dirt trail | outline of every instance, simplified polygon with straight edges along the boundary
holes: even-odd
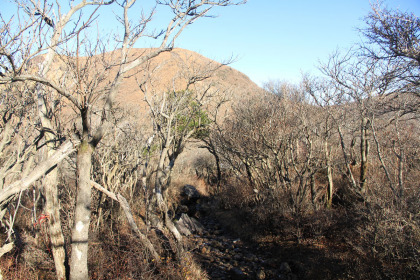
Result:
[[[204,229],[201,234],[191,235],[187,238],[189,242],[191,250],[197,262],[201,264],[202,268],[205,269],[210,279],[214,280],[231,279],[283,279],[291,280],[299,278],[293,272],[288,263],[275,260],[270,252],[262,250],[256,246],[243,241],[227,232],[215,219],[209,216],[199,218],[199,222],[203,225]]]
[[[252,233],[239,231],[247,237],[245,241],[227,229],[234,228],[236,233],[239,221],[233,221],[234,217],[230,213],[220,209],[210,200],[201,204],[196,204],[197,208],[205,210],[189,214],[193,217],[195,216],[203,228],[199,233],[195,233],[186,237],[190,251],[196,260],[206,272],[210,280],[223,280],[232,279],[249,280],[253,279],[260,280],[284,280],[307,279],[315,280],[338,279],[367,279],[360,275],[373,275],[371,279],[384,279],[377,277],[377,268],[367,263],[360,263],[360,258],[341,240],[337,241],[322,237],[315,239],[306,239],[299,242],[282,240],[281,236],[265,235],[249,237]],[[363,268],[363,274],[358,268]]]

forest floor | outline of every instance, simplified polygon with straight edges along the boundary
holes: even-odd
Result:
[[[338,237],[331,240],[323,236],[319,238],[296,241],[284,241],[281,237],[267,234],[250,234],[245,227],[241,230],[232,230],[235,221],[231,211],[216,209],[208,201],[207,210],[196,219],[203,225],[204,230],[198,234],[192,234],[187,237],[189,249],[197,262],[212,280],[237,279],[285,279],[289,280],[300,279],[366,279],[367,274],[374,277],[370,279],[379,279],[375,270],[375,266],[371,266],[368,261],[361,259],[344,240]]]

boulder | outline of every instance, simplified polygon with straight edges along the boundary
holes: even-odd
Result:
[[[283,274],[288,274],[292,272],[292,271],[288,263],[286,262],[284,262],[280,264],[279,271]]]
[[[188,184],[183,187],[181,194],[186,200],[191,201],[195,201],[202,197],[201,196],[197,189],[193,186]]]
[[[238,268],[235,267],[229,270],[230,278],[231,279],[237,280],[241,280],[245,278],[246,276],[242,270]]]
[[[204,227],[194,218],[189,217],[187,214],[183,213],[180,217],[175,223],[176,228],[177,228],[180,233],[187,236],[193,234],[191,233],[202,234],[204,230]]]
[[[188,211],[187,212],[189,216],[198,216],[200,206],[199,208],[198,202],[201,197],[201,195],[195,187],[191,185],[186,185],[182,188],[181,197],[182,195],[181,205],[188,207]]]
[[[266,278],[266,274],[264,270],[263,269],[259,269],[257,272],[256,277],[257,275],[257,279],[262,280],[264,280]]]

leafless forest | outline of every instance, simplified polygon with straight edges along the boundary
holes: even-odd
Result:
[[[320,63],[321,77],[303,75],[300,84],[270,80],[260,89],[239,92],[221,84],[232,72],[225,63],[193,59],[187,55],[170,72],[170,78],[161,75],[165,62],[155,60],[174,51],[175,42],[187,26],[213,13],[211,8],[247,4],[236,0],[198,1],[174,0],[157,1],[153,10],[140,12],[142,1],[68,1],[53,1],[15,0],[19,12],[9,20],[0,16],[0,229],[0,279],[418,279],[420,272],[420,135],[419,117],[420,95],[420,18],[376,3],[364,19],[365,28],[360,29],[361,42],[349,50],[333,52],[329,59]],[[118,18],[119,28],[107,34],[97,34],[94,23],[104,9],[112,9]],[[160,9],[170,10],[173,14],[159,30],[149,28]],[[135,44],[146,38],[154,41],[156,48],[134,49]],[[140,102],[127,107],[128,90]]]

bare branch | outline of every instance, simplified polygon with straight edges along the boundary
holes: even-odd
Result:
[[[25,177],[20,180],[13,183],[4,187],[0,192],[0,203],[4,202],[10,197],[30,187],[32,183],[37,180],[46,173],[52,168],[54,168],[59,163],[73,152],[75,151],[75,146],[78,144],[68,140],[60,146],[54,154],[46,160],[41,163],[36,167]]]

